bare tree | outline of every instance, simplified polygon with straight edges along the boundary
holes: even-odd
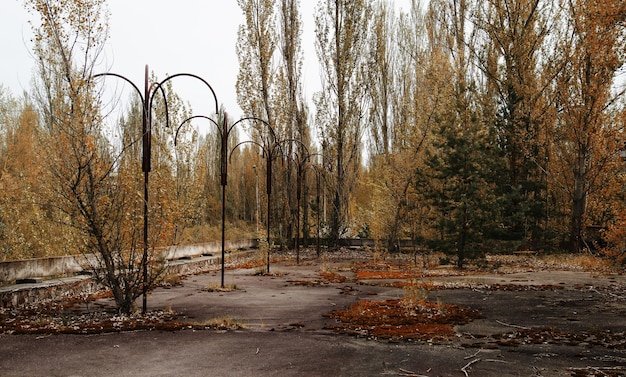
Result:
[[[41,18],[41,26],[35,26],[34,52],[38,60],[34,94],[42,119],[42,141],[46,160],[52,179],[44,183],[49,191],[50,205],[57,209],[58,220],[75,229],[83,235],[81,251],[87,254],[93,253],[95,277],[112,290],[119,312],[128,313],[135,309],[135,299],[141,295],[146,285],[151,286],[161,270],[155,262],[156,254],[144,259],[141,250],[141,217],[142,199],[137,193],[134,171],[119,163],[124,149],[116,148],[106,136],[105,125],[99,111],[100,96],[91,80],[108,36],[108,14],[104,0],[75,1],[30,0],[26,2],[28,9]],[[144,262],[148,263],[150,273],[147,281],[142,275]]]

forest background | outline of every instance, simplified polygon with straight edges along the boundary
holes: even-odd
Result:
[[[315,10],[316,49],[320,66],[322,87],[310,105],[302,95],[301,16],[297,0],[238,0],[246,21],[240,27],[237,49],[240,64],[236,92],[244,117],[262,118],[273,130],[258,122],[243,122],[230,137],[226,202],[227,238],[260,237],[267,217],[267,156],[273,159],[271,203],[272,234],[278,244],[289,245],[294,238],[313,239],[318,233],[332,245],[341,237],[375,238],[380,248],[394,249],[400,239],[412,239],[424,250],[441,250],[454,256],[458,264],[483,253],[519,250],[600,252],[618,265],[623,263],[626,238],[626,204],[624,196],[624,83],[626,3],[615,0],[584,1],[572,0],[470,0],[414,1],[409,11],[397,11],[392,2],[368,0],[321,0]],[[0,260],[74,254],[97,249],[135,250],[141,243],[142,175],[141,170],[142,108],[137,98],[112,95],[103,89],[112,81],[96,79],[109,30],[106,0],[27,0],[35,35],[33,53],[38,62],[30,90],[19,98],[0,86]],[[197,114],[176,92],[176,81],[166,84],[167,120],[162,97],[155,96],[150,194],[151,246],[218,241],[221,215],[220,139],[216,128],[188,118]],[[232,124],[223,108],[213,118],[218,125]]]

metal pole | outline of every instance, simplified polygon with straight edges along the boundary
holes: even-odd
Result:
[[[258,234],[259,230],[259,187],[258,172],[256,168],[256,165],[252,165],[255,173],[256,178],[255,191],[256,200],[255,205],[255,209],[256,215],[255,213],[256,225],[256,234]]]
[[[148,232],[149,228],[148,221],[149,182],[150,162],[150,140],[151,122],[149,103],[148,64],[145,67],[145,92],[144,101],[143,122],[142,126],[143,130],[143,142],[142,159],[143,157],[142,169],[144,173],[144,193],[143,220],[144,224],[143,231],[143,254],[142,259],[143,279],[142,296],[143,294],[142,313],[145,314],[147,310],[147,299],[148,277],[147,265],[148,253]]]
[[[221,287],[224,288],[225,286],[225,201],[226,197],[225,190],[226,185],[222,185],[222,218],[221,245],[222,253],[221,270]]]
[[[316,245],[317,257],[319,258],[321,253],[320,248],[320,211],[320,181],[319,172],[317,172],[316,198],[317,214]]]
[[[298,265],[300,261],[299,249],[300,215],[300,202],[301,196],[302,174],[302,162],[298,160],[297,171],[297,178],[296,201],[296,236],[295,241],[296,255],[296,259]]]
[[[271,155],[273,151],[271,150],[266,152],[267,156],[267,191],[267,241],[268,245],[267,260],[267,273],[270,274],[270,263],[271,241],[270,237],[271,211],[271,180],[272,168],[271,163],[272,157]]]
[[[225,191],[227,183],[227,162],[228,134],[227,115],[225,112],[224,117],[224,121],[221,130],[221,173],[222,195],[222,221],[221,244],[221,287],[224,288],[225,270],[225,213],[226,191]]]

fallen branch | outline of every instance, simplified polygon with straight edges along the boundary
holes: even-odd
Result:
[[[403,369],[404,368],[399,368],[399,370],[403,373],[402,376],[407,377],[429,377],[427,376],[418,374],[409,370]]]
[[[591,291],[596,293],[602,296],[606,297],[607,295],[613,297],[613,298],[623,300],[626,296],[621,296],[611,292],[607,292],[605,293],[600,291],[593,287],[591,287],[590,290]]]
[[[496,321],[497,323],[504,326],[509,327],[521,329],[526,330],[531,330],[531,328],[530,327],[526,327],[512,324],[510,324],[497,320]]]
[[[504,360],[492,359],[485,359],[482,361],[488,362],[505,363],[512,363],[512,362]]]
[[[477,352],[469,356],[467,356],[463,359],[466,360],[471,359],[477,356],[482,350],[483,349],[479,349]]]
[[[605,376],[609,376],[610,375],[604,372],[600,369],[595,367],[590,367],[590,369],[596,372],[600,373]]]
[[[469,377],[469,375],[467,371],[467,367],[468,368],[472,365],[480,361],[481,361],[480,357],[469,362],[463,367],[462,366],[461,371],[466,375],[464,376]]]

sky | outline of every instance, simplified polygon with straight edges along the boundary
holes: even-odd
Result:
[[[209,83],[215,92],[219,103],[224,105],[231,118],[238,119],[242,114],[236,100],[235,85],[239,66],[235,50],[238,28],[245,20],[236,0],[107,0],[110,11],[110,38],[106,46],[102,72],[110,72],[126,76],[140,88],[144,86],[144,74],[146,63],[159,79],[178,73],[191,73],[201,77]],[[22,0],[0,0],[0,46],[2,53],[0,76],[0,83],[17,97],[30,88],[34,60],[30,52],[32,32],[28,20],[38,20],[24,9]],[[304,59],[302,76],[304,96],[309,100],[321,86],[317,59],[314,46],[314,24],[313,17],[317,0],[301,0],[300,5],[303,24],[302,46]],[[209,115],[214,112],[214,100],[209,90],[197,80],[184,78],[172,80],[174,88],[184,101],[190,103],[195,115]],[[122,85],[109,76],[106,85]],[[398,4],[409,4],[411,0],[397,0]]]
[[[146,63],[159,79],[178,73],[191,73],[201,77],[209,83],[215,92],[219,103],[224,105],[227,111],[237,118],[242,114],[237,104],[235,86],[239,66],[235,50],[238,26],[244,22],[243,14],[235,0],[140,0],[107,0],[110,11],[110,37],[105,50],[105,58],[101,70],[122,75],[128,78],[140,88],[144,87],[144,74]],[[0,74],[0,83],[17,96],[30,88],[34,60],[30,52],[32,32],[28,20],[37,20],[24,9],[22,0],[0,0],[0,46],[3,52]],[[214,113],[213,98],[208,88],[197,80],[182,78],[173,80],[174,88],[185,102],[190,102],[195,113]],[[314,1],[303,1],[303,22],[312,23],[312,19],[304,21],[305,15],[312,14]],[[107,78],[106,85],[121,86],[112,78]],[[314,51],[311,58],[315,58],[311,28],[309,51]]]

